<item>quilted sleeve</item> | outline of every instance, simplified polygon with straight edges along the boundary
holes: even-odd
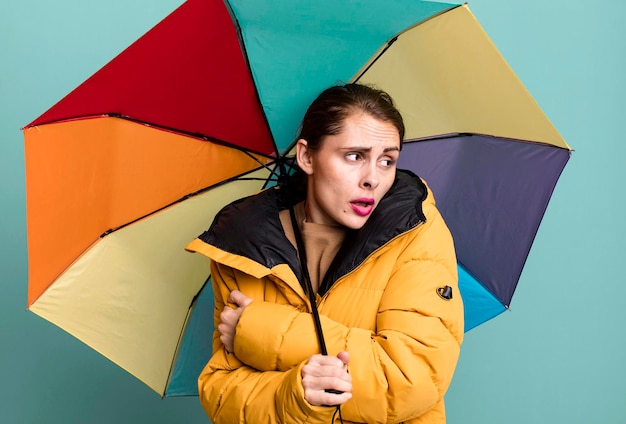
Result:
[[[284,423],[329,423],[335,409],[327,407],[312,406],[304,398],[304,392],[301,379],[301,370],[304,362],[286,371],[262,371],[246,365],[233,354],[227,353],[219,339],[219,333],[215,332],[213,336],[213,356],[200,375],[198,381],[200,402],[213,423],[241,423],[258,422],[259,417],[267,417],[267,422]],[[219,314],[230,291],[237,288],[237,281],[227,268],[212,264],[212,277],[215,296],[215,318],[219,319]]]

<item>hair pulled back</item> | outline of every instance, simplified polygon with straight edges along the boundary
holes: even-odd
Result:
[[[401,143],[404,138],[405,129],[402,117],[396,108],[390,95],[386,92],[366,85],[354,83],[350,83],[331,87],[323,91],[311,104],[307,110],[302,121],[298,138],[306,140],[309,149],[315,151],[320,149],[324,136],[335,135],[341,132],[345,120],[350,114],[362,112],[382,121],[391,123],[397,128]]]

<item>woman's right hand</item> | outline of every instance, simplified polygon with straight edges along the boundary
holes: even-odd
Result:
[[[220,322],[217,328],[220,333],[220,340],[223,344],[227,352],[231,353],[234,352],[234,342],[236,327],[241,315],[246,307],[252,302],[252,299],[246,296],[238,290],[233,290],[228,297],[228,302],[237,306],[236,308],[226,305],[220,315]]]
[[[321,406],[322,405],[340,405],[348,401],[352,396],[352,380],[347,368],[349,360],[349,353],[344,351],[335,356],[315,355],[311,356],[303,368],[301,372],[305,398],[311,405]],[[338,394],[327,392],[327,388],[341,393]]]

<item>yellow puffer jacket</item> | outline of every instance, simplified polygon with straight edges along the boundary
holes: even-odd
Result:
[[[463,309],[457,286],[456,260],[451,236],[423,182],[412,174],[399,171],[396,182],[361,230],[350,232],[321,285],[317,303],[329,356],[345,350],[350,353],[349,372],[352,378],[353,398],[340,408],[344,422],[373,423],[445,423],[444,395],[451,381],[458,358],[463,335]],[[254,300],[242,314],[236,329],[233,354],[227,354],[216,332],[213,336],[213,356],[198,379],[201,402],[213,423],[330,423],[335,409],[330,407],[312,406],[305,400],[301,380],[301,368],[309,357],[320,352],[309,304],[298,278],[301,272],[295,249],[284,235],[277,212],[300,200],[286,195],[286,190],[270,189],[226,207],[217,217],[209,230],[188,245],[188,249],[210,257],[214,293],[216,326],[229,293],[236,288]],[[452,299],[440,295],[445,286],[452,287]]]

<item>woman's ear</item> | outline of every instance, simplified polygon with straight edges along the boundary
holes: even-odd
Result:
[[[307,175],[311,175],[313,173],[312,158],[312,153],[308,146],[307,140],[303,139],[298,139],[296,145],[296,158],[298,165],[302,171],[304,171]]]

